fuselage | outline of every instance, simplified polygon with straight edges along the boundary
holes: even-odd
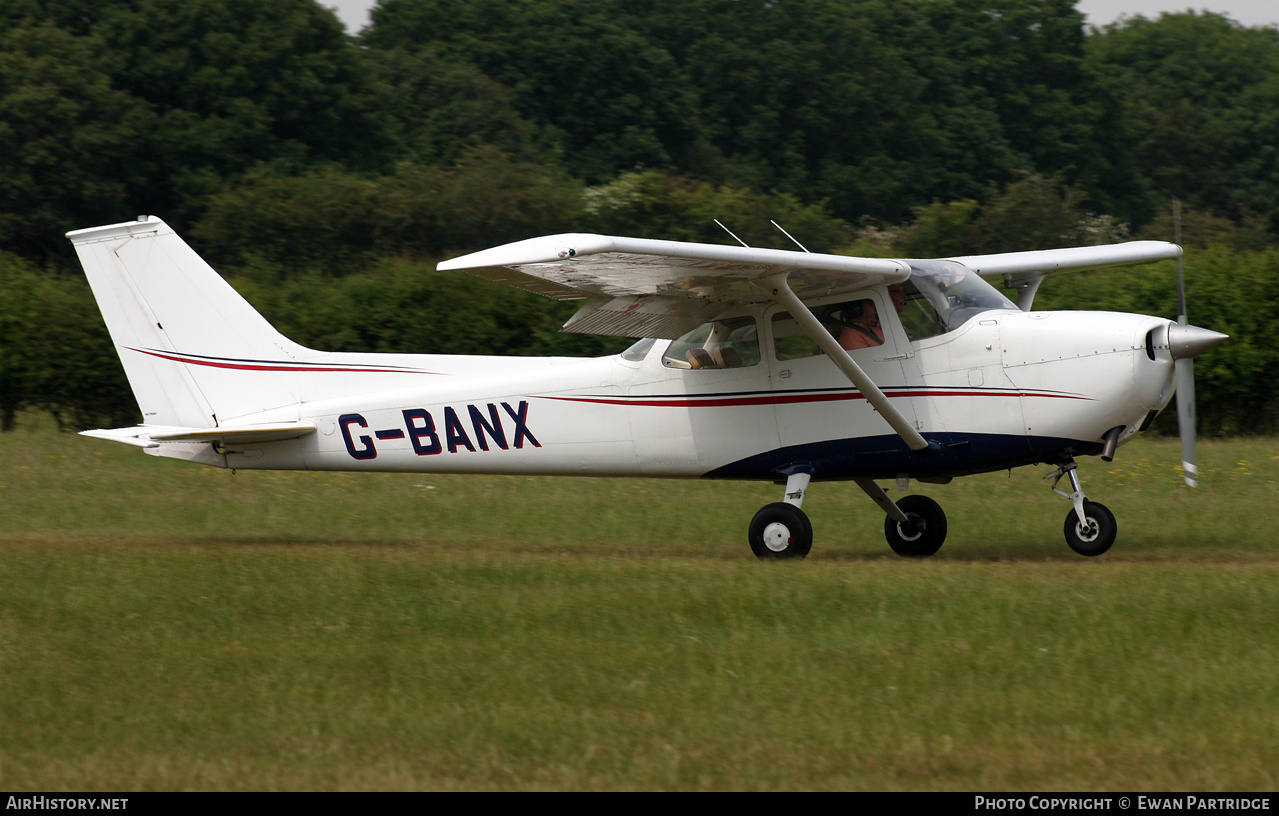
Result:
[[[940,452],[912,452],[823,353],[797,345],[783,309],[765,304],[738,315],[742,354],[728,365],[692,369],[674,349],[678,341],[647,341],[618,356],[594,359],[395,356],[393,363],[409,372],[379,377],[390,389],[303,402],[233,419],[238,424],[310,421],[318,430],[297,440],[219,447],[171,442],[152,452],[232,468],[726,478],[775,480],[802,466],[817,480],[900,477],[938,478],[1060,460],[1099,451],[1105,434],[1118,426],[1123,442],[1147,424],[1171,399],[1173,362],[1165,341],[1168,320],[1143,315],[1091,312],[1032,312],[998,309],[978,313],[954,330],[917,340],[894,314],[887,290],[870,293],[879,301],[885,339],[881,346],[849,352],[923,435],[940,443]],[[323,370],[288,374],[300,378],[325,377]]]

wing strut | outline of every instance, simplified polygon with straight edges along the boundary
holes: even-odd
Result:
[[[872,406],[913,451],[921,452],[930,450],[940,452],[940,444],[929,443],[912,425],[839,344],[807,306],[796,296],[787,283],[787,272],[779,272],[768,276],[756,279],[752,282],[770,293],[774,300],[786,307],[791,315],[862,394]]]

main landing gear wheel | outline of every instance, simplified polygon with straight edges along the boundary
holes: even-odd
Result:
[[[749,533],[750,546],[756,557],[763,559],[804,558],[812,547],[813,533],[811,522],[803,511],[789,503],[779,502],[767,505],[758,511],[750,524]]]
[[[1066,540],[1071,549],[1083,556],[1096,556],[1105,553],[1114,543],[1117,533],[1117,524],[1114,516],[1107,507],[1099,503],[1085,501],[1083,506],[1087,525],[1081,525],[1076,513],[1073,509],[1065,519],[1064,530]]]
[[[943,544],[947,533],[947,522],[944,512],[938,503],[930,498],[920,495],[904,496],[896,505],[910,519],[910,523],[901,523],[889,516],[885,522],[885,534],[892,551],[903,557],[926,557],[935,554]]]

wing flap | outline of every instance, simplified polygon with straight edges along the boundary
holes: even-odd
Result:
[[[502,267],[484,267],[464,270],[471,275],[561,301],[580,300],[587,295],[575,288],[519,271]]]
[[[609,299],[592,297],[564,326],[562,331],[625,337],[646,337],[672,339],[679,337],[698,326],[715,319],[726,310],[729,304],[686,298],[642,297],[629,296]]]

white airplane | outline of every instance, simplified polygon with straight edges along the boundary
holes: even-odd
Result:
[[[583,234],[556,235],[512,243],[438,264],[556,298],[586,300],[564,330],[645,338],[616,356],[594,359],[320,352],[303,347],[282,336],[160,219],[144,216],[136,221],[69,232],[142,412],[143,425],[83,433],[140,447],[150,454],[227,468],[714,478],[784,483],[783,500],[761,508],[749,525],[749,545],[760,558],[804,557],[812,546],[813,528],[801,508],[811,482],[851,480],[884,510],[887,543],[903,556],[930,556],[942,545],[948,526],[939,504],[921,494],[892,499],[879,481],[945,483],[954,477],[1039,463],[1054,466],[1052,489],[1073,502],[1064,526],[1068,545],[1085,556],[1106,552],[1116,537],[1115,517],[1104,506],[1086,499],[1076,471],[1076,457],[1099,454],[1106,460],[1151,422],[1174,395],[1174,367],[1227,339],[1219,333],[1158,317],[1121,313],[1029,311],[1043,277],[1063,271],[1177,258],[1176,244],[1152,242],[927,260],[893,260]],[[984,275],[1020,292],[1016,306],[983,279]]]

